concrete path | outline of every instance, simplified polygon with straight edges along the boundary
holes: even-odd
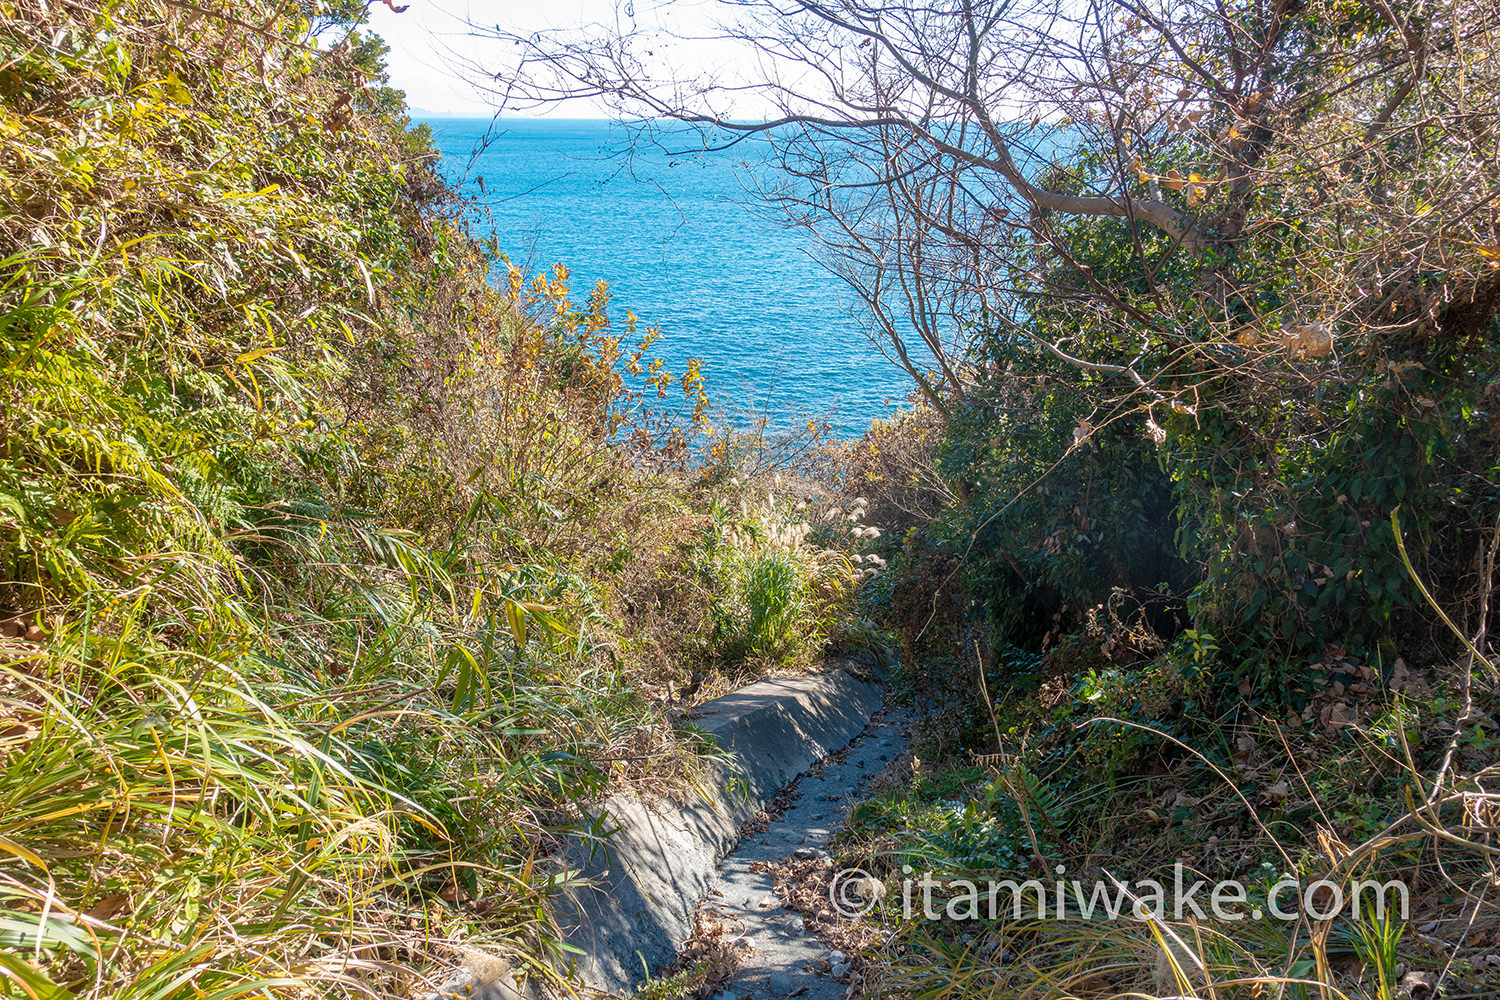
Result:
[[[797,887],[803,909],[822,910],[826,892],[819,884],[833,874],[832,859],[816,855],[859,788],[901,750],[901,726],[876,714],[884,698],[874,657],[831,661],[825,670],[802,677],[761,681],[699,706],[690,721],[732,755],[732,765],[711,765],[696,796],[685,802],[622,788],[597,805],[614,831],[601,846],[580,836],[572,839],[558,856],[581,879],[553,901],[557,922],[573,952],[567,972],[576,975],[583,996],[633,997],[645,975],[663,976],[679,959],[691,964],[710,957],[716,970],[748,960],[742,989],[736,979],[728,997],[811,996],[814,983],[802,966],[824,954],[798,917],[774,898],[771,872],[751,870],[789,859],[781,868],[802,866],[784,881]],[[471,948],[430,1000],[528,1000],[547,992],[534,981],[519,982],[505,958]],[[782,788],[800,777],[800,798],[767,829],[762,811],[788,803]],[[707,904],[727,904],[727,921],[702,908]],[[744,938],[727,952],[714,950],[725,937]],[[838,997],[843,988],[829,983],[817,996]],[[714,921],[712,929],[695,938],[701,919]]]
[[[841,954],[831,950],[804,928],[804,916],[780,905],[767,866],[787,859],[821,857],[848,808],[858,800],[861,789],[905,748],[905,716],[888,713],[878,716],[848,748],[796,783],[797,798],[763,832],[749,834],[735,851],[724,859],[702,911],[725,924],[725,938],[737,938],[750,948],[735,975],[716,992],[714,1000],[777,1000],[794,996],[806,1000],[841,1000],[846,994],[848,969]]]

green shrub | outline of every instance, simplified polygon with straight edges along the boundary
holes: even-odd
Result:
[[[805,609],[805,584],[790,556],[777,552],[759,552],[748,557],[740,570],[739,593],[747,611],[744,632],[751,655],[776,657],[786,650],[799,616]]]
[[[1329,674],[1322,665],[1347,654],[1389,666],[1401,655],[1414,662],[1423,658],[1435,636],[1424,624],[1429,615],[1399,557],[1389,515],[1397,509],[1421,576],[1444,593],[1460,593],[1477,541],[1500,514],[1500,447],[1492,388],[1500,378],[1500,356],[1493,340],[1398,354],[1356,376],[1324,383],[1313,398],[1244,409],[1214,408],[1191,420],[1176,418],[1167,459],[1175,482],[1183,550],[1206,565],[1205,581],[1194,596],[1194,617],[1218,636],[1224,648],[1224,678],[1230,685],[1247,678],[1269,696],[1298,703]]]
[[[856,571],[847,552],[821,543],[836,544],[825,526],[818,528],[811,521],[815,512],[774,495],[755,505],[744,499],[733,514],[726,505],[717,506],[713,523],[699,547],[697,561],[707,590],[716,596],[711,603],[707,656],[729,664],[747,659],[773,666],[811,663],[821,655],[825,642],[845,631],[853,615],[853,604],[861,571]]]

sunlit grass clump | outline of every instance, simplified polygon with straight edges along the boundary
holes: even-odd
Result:
[[[829,644],[848,637],[861,581],[874,574],[879,557],[858,552],[864,539],[879,537],[879,529],[864,524],[863,504],[846,513],[825,504],[771,492],[753,500],[743,496],[736,507],[721,502],[714,509],[713,524],[699,550],[699,563],[716,597],[710,608],[710,649],[716,658],[731,661],[749,660],[770,668],[805,665]]]

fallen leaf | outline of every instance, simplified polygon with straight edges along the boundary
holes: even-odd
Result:
[[[129,898],[127,894],[113,894],[103,898],[93,907],[87,911],[86,916],[96,921],[105,922],[128,906]]]

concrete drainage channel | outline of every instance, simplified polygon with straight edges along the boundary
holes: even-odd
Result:
[[[582,842],[569,849],[564,858],[590,884],[560,901],[556,915],[570,945],[581,950],[575,969],[584,985],[604,994],[630,995],[645,976],[667,968],[690,933],[701,903],[750,947],[737,975],[720,995],[733,999],[796,996],[809,1000],[843,997],[844,984],[808,972],[809,967],[830,966],[830,957],[804,929],[800,917],[779,907],[762,863],[822,849],[843,805],[900,747],[900,726],[890,722],[868,726],[883,698],[873,667],[850,660],[808,677],[760,682],[702,705],[691,720],[735,756],[739,772],[720,771],[705,786],[707,797],[678,807],[618,793],[602,803],[617,831],[592,858]],[[782,790],[827,757],[848,747],[869,727],[843,760],[804,778],[799,799],[764,830],[740,845],[740,829]],[[485,983],[469,972],[438,995],[469,1000],[512,1000],[528,994],[504,979]]]
[[[875,719],[839,759],[797,781],[797,798],[759,834],[751,834],[723,864],[704,909],[724,926],[726,935],[749,947],[734,976],[716,992],[714,1000],[781,1000],[792,996],[805,1000],[843,1000],[847,993],[848,957],[822,944],[805,928],[803,915],[784,908],[773,889],[771,867],[786,858],[809,860],[822,857],[844,811],[857,798],[863,786],[901,752],[905,744],[903,718],[886,716]]]

